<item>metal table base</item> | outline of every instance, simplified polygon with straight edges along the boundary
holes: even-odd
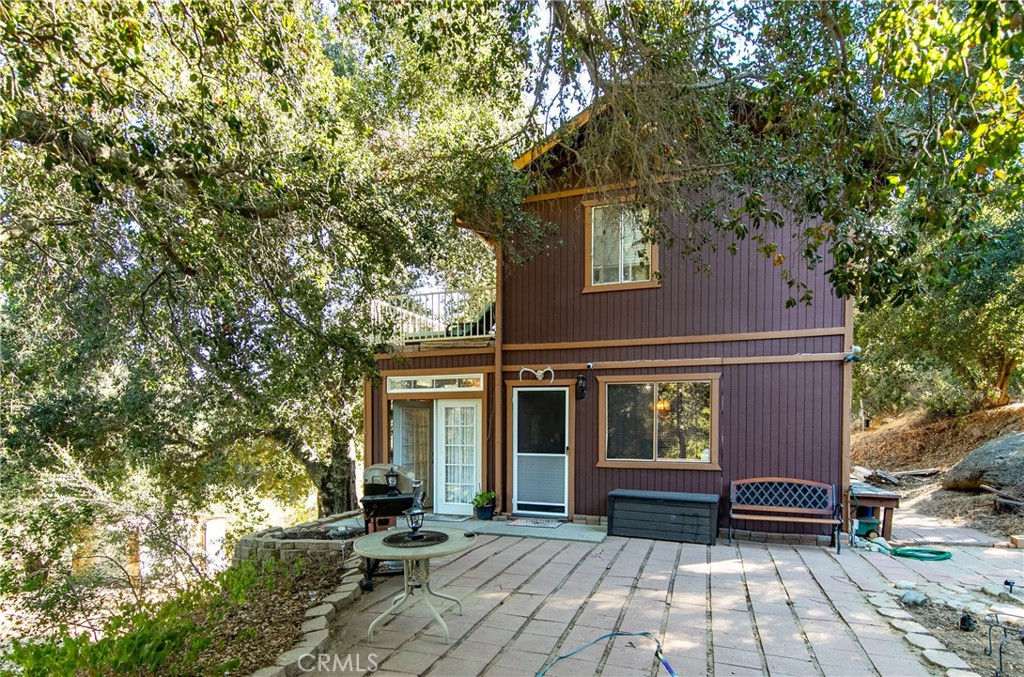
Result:
[[[404,590],[393,598],[390,607],[371,623],[368,630],[368,639],[372,642],[375,627],[391,615],[395,615],[415,602],[414,594],[416,588],[421,588],[423,601],[443,630],[445,643],[449,643],[450,637],[448,627],[440,613],[431,600],[431,596],[455,602],[458,615],[462,615],[462,608],[461,601],[456,597],[435,591],[430,586],[430,559],[410,560],[405,561],[403,580]]]

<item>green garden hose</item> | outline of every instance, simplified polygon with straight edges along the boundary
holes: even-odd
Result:
[[[948,551],[924,548],[906,547],[891,547],[883,538],[878,538],[871,541],[893,556],[908,558],[923,561],[944,561],[952,558],[952,553]]]
[[[944,561],[952,558],[952,553],[948,551],[927,548],[905,547],[891,547],[884,538],[877,537],[868,540],[882,548],[890,555],[923,561]],[[850,496],[853,503],[853,508],[855,515],[859,504],[856,497],[851,491]]]

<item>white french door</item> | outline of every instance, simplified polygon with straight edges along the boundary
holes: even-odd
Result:
[[[434,481],[434,509],[437,513],[470,515],[473,511],[472,500],[482,483],[481,465],[482,443],[482,409],[480,400],[450,400],[440,399],[435,401]]]
[[[568,517],[569,389],[564,387],[524,387],[512,389],[513,423],[513,511],[518,514],[560,517]]]

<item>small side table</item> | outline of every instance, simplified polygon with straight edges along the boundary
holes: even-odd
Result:
[[[858,507],[870,507],[879,509],[883,512],[882,523],[882,537],[888,541],[891,540],[893,513],[899,506],[900,497],[898,493],[888,491],[864,482],[852,482],[850,486],[850,493]]]
[[[356,554],[369,560],[400,560],[404,562],[403,591],[393,598],[390,607],[371,623],[368,629],[368,639],[372,641],[375,628],[390,615],[396,614],[415,603],[414,590],[419,587],[422,591],[422,599],[444,631],[445,644],[449,642],[449,630],[444,620],[431,600],[431,596],[455,602],[460,616],[462,612],[461,602],[455,597],[434,591],[430,586],[430,559],[462,552],[474,546],[477,539],[476,535],[461,529],[432,526],[420,532],[440,532],[448,536],[445,542],[416,547],[392,546],[384,542],[386,538],[403,532],[399,530],[378,532],[364,536],[354,542],[353,549]]]

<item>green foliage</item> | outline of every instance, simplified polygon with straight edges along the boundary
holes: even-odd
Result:
[[[66,447],[108,479],[129,465],[145,468],[164,484],[200,493],[217,478],[246,479],[244,450],[269,444],[291,455],[320,493],[323,511],[345,510],[354,499],[346,476],[353,434],[359,429],[362,382],[376,368],[370,338],[387,330],[374,324],[371,300],[408,289],[423,274],[460,283],[494,283],[477,238],[453,225],[453,213],[482,230],[523,233],[537,222],[518,213],[524,184],[507,162],[507,92],[482,83],[500,71],[485,54],[486,33],[472,32],[472,48],[455,54],[440,45],[414,44],[399,27],[382,38],[366,8],[347,6],[332,17],[310,2],[159,3],[114,1],[106,4],[9,2],[0,12],[10,66],[3,74],[6,96],[0,111],[0,295],[5,406],[3,420],[5,462],[30,469],[46,466],[50,444]],[[479,23],[511,16],[472,10]],[[459,27],[453,40],[471,35]]]
[[[237,669],[243,660],[238,656],[219,655],[217,665],[210,664],[209,655],[203,655],[204,650],[217,641],[217,622],[234,609],[246,603],[247,593],[256,586],[287,591],[292,588],[301,569],[299,564],[291,566],[271,561],[264,563],[246,561],[230,568],[214,579],[196,584],[182,594],[159,604],[127,608],[112,616],[105,622],[100,640],[92,641],[87,634],[75,635],[63,632],[43,642],[15,643],[15,648],[8,658],[21,667],[25,677],[85,674],[121,675],[174,675],[221,674]]]
[[[494,504],[495,494],[493,491],[483,491],[477,493],[472,500],[472,505],[476,507],[481,507]]]
[[[907,355],[896,347],[881,340],[866,338],[870,351],[864,361],[854,367],[854,406],[857,411],[863,404],[864,412],[870,417],[894,417],[913,409],[922,409],[934,417],[958,416],[976,409],[979,404],[979,395],[965,386],[949,367],[926,355],[920,356]]]
[[[855,368],[855,397],[863,398],[868,412],[897,410],[910,406],[923,406],[936,413],[961,413],[979,406],[1005,404],[1010,400],[1024,355],[1024,311],[1019,300],[1024,292],[1024,218],[1018,212],[1010,215],[989,208],[972,228],[987,235],[980,244],[967,237],[946,245],[956,266],[930,276],[931,283],[916,296],[912,303],[878,308],[858,316],[857,341],[865,347],[865,362]]]

